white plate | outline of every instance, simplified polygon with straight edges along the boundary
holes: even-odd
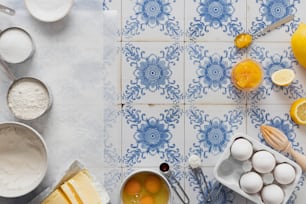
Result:
[[[4,122],[0,124],[0,197],[12,198],[22,196],[34,190],[42,181],[47,171],[47,150],[45,142],[39,133],[29,126],[22,123],[14,122]]]
[[[71,8],[73,4],[73,0],[25,0],[25,3],[28,10],[32,16],[41,21],[48,22],[54,22],[59,20],[63,18],[67,15]]]

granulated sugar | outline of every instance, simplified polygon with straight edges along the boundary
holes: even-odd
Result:
[[[48,91],[44,85],[34,79],[30,78],[26,78],[19,80],[14,84],[10,89],[8,95],[8,105],[11,110],[17,118],[28,120],[34,119],[40,116],[48,109],[50,100]]]
[[[18,63],[22,62],[31,56],[31,55],[33,51],[33,46],[32,41],[28,34],[24,32],[24,31],[17,28],[14,28],[7,30],[2,33],[0,39],[0,54],[5,61],[12,63]]]

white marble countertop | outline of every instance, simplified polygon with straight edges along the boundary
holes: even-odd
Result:
[[[103,74],[102,53],[103,49],[102,28],[102,3],[92,0],[76,0],[69,15],[56,23],[43,23],[33,18],[27,11],[23,1],[17,0],[5,0],[0,3],[11,7],[16,10],[15,16],[10,16],[0,13],[0,29],[15,26],[22,27],[32,35],[36,48],[34,56],[29,60],[20,64],[10,66],[16,77],[30,76],[40,79],[49,86],[53,96],[53,104],[49,112],[42,117],[31,122],[25,122],[41,133],[47,144],[49,161],[47,174],[41,185],[33,192],[23,197],[14,199],[0,199],[0,204],[12,203],[21,204],[26,203],[45,188],[57,180],[74,160],[79,159],[95,173],[102,168],[103,148]],[[1,68],[0,73],[0,121],[17,121],[8,110],[6,103],[6,93],[11,82]]]

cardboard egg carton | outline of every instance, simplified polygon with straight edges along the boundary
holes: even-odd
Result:
[[[75,160],[64,173],[63,176],[60,177],[61,179],[50,187],[47,188],[43,191],[30,202],[27,204],[39,204],[55,190],[65,182],[72,178],[73,177],[79,172],[82,170],[86,169],[84,165],[79,161]],[[100,196],[101,200],[103,204],[108,204],[110,203],[110,199],[108,194],[105,190],[103,186],[99,183],[91,173],[91,177],[93,178],[93,184],[95,185],[96,189]]]
[[[281,187],[285,195],[282,204],[284,204],[287,202],[295,188],[302,174],[302,169],[298,164],[286,157],[282,154],[263,144],[253,138],[242,133],[240,133],[233,136],[226,148],[220,159],[217,163],[214,169],[214,176],[220,183],[236,192],[242,196],[258,204],[263,204],[261,197],[260,192],[253,194],[249,194],[245,192],[240,188],[239,181],[241,176],[245,173],[251,169],[256,172],[252,167],[246,171],[245,165],[247,161],[239,161],[232,157],[230,149],[233,143],[236,139],[241,138],[248,140],[252,144],[253,148],[253,156],[256,151],[265,150],[271,153],[275,158],[277,164],[286,162],[294,167],[296,174],[295,178],[293,182],[287,185],[282,185],[278,183],[274,179],[273,183],[274,183]]]

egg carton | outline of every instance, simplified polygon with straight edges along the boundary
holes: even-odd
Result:
[[[246,168],[246,164],[251,162],[249,161],[239,161],[232,157],[230,149],[233,143],[236,139],[241,138],[248,140],[252,144],[253,148],[253,154],[258,151],[265,150],[269,152],[274,156],[276,161],[276,165],[280,163],[287,163],[293,166],[296,172],[296,176],[293,182],[289,184],[285,185],[278,184],[275,180],[271,183],[274,183],[281,187],[284,193],[284,198],[282,204],[284,204],[287,202],[295,188],[302,174],[302,170],[300,166],[296,163],[278,152],[263,144],[251,137],[242,133],[240,133],[233,136],[226,148],[220,159],[217,163],[214,169],[214,176],[220,183],[236,192],[242,196],[258,204],[263,204],[260,192],[253,194],[249,194],[245,192],[240,188],[239,181],[241,176],[248,171],[252,170],[252,166]]]

